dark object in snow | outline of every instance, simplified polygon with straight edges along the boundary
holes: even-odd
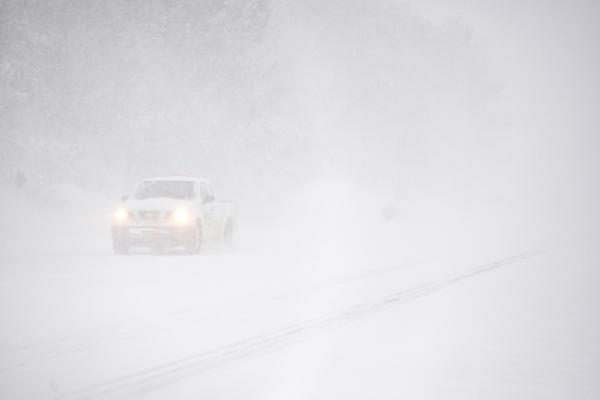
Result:
[[[15,184],[17,188],[22,188],[26,183],[27,179],[25,173],[22,171],[18,171],[15,176]]]
[[[397,209],[395,205],[386,205],[381,209],[381,213],[380,215],[381,219],[385,222],[389,222],[393,220],[396,217],[397,213]]]

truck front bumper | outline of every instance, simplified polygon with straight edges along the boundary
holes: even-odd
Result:
[[[111,226],[111,233],[114,241],[125,243],[130,246],[142,246],[140,247],[161,245],[168,246],[176,246],[187,245],[193,242],[195,238],[195,226]]]

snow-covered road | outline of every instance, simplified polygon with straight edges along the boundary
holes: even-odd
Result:
[[[600,275],[588,257],[578,261],[561,253],[539,254],[483,246],[467,251],[469,245],[455,251],[439,242],[436,248],[411,247],[389,232],[375,241],[351,242],[348,251],[329,250],[300,241],[288,241],[281,231],[241,229],[235,252],[227,251],[218,244],[208,244],[200,255],[153,255],[142,252],[128,256],[112,256],[105,227],[99,224],[96,230],[72,224],[51,236],[40,224],[34,237],[50,242],[23,252],[20,234],[13,231],[1,255],[0,300],[0,395],[1,399],[166,398],[280,399],[299,398],[396,398],[404,394],[412,398],[598,398],[600,389],[594,378],[600,370],[599,326],[596,312]]]

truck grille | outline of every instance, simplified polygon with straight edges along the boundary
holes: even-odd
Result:
[[[154,221],[158,220],[158,219],[160,212],[156,211],[140,211],[139,213],[138,211],[138,216],[139,220],[144,221]]]

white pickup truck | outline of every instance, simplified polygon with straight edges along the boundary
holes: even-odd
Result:
[[[111,228],[114,253],[126,255],[131,247],[149,247],[160,253],[167,247],[175,246],[182,247],[189,253],[198,253],[204,240],[221,240],[230,246],[233,233],[236,228],[236,211],[233,202],[216,200],[210,182],[204,179],[182,176],[147,178],[140,183],[132,196],[123,196],[121,205],[113,212]]]

